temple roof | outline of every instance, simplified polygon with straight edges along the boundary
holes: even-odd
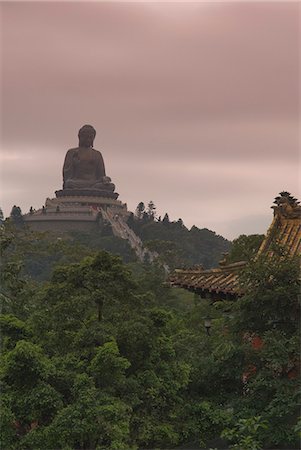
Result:
[[[212,298],[232,298],[242,295],[243,293],[239,284],[239,275],[247,263],[243,261],[232,264],[225,265],[225,261],[221,261],[220,267],[209,270],[204,270],[203,268],[183,269],[176,269],[169,279],[172,285],[193,291],[203,296],[208,296]],[[282,192],[276,198],[272,207],[274,211],[274,218],[265,238],[258,252],[258,255],[262,254],[273,255],[273,245],[276,243],[286,248],[292,256],[301,254],[301,208],[298,201],[287,192]]]
[[[267,234],[259,250],[258,255],[263,253],[271,255],[273,252],[272,247],[275,242],[286,248],[291,255],[301,255],[301,207],[298,201],[287,192],[281,192],[279,196],[275,198],[274,205],[271,207],[274,211],[274,217],[272,223],[267,232]]]
[[[208,294],[211,296],[224,294],[226,296],[238,295],[240,291],[239,286],[239,273],[246,263],[245,261],[236,263],[210,270],[196,269],[176,269],[170,277],[170,284],[202,294]]]

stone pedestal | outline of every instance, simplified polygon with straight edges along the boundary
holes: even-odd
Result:
[[[107,190],[82,189],[65,189],[56,191],[55,192],[57,198],[70,197],[97,197],[102,198],[117,199],[119,195],[118,193]]]
[[[44,231],[65,232],[73,230],[78,231],[91,231],[97,229],[102,218],[102,211],[108,208],[126,220],[128,216],[127,206],[115,198],[103,196],[97,190],[96,195],[93,190],[82,190],[78,192],[74,190],[65,190],[56,191],[56,198],[47,198],[44,206],[40,209],[27,214],[23,216],[25,223],[29,225],[32,229],[39,231]],[[115,192],[114,196],[119,196]]]

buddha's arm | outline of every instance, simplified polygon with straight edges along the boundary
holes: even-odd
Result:
[[[106,177],[105,170],[104,161],[102,156],[100,152],[99,151],[97,155],[96,168],[96,176],[98,180],[101,180],[105,175]]]
[[[66,155],[63,167],[63,180],[64,182],[68,180],[73,178],[73,154],[72,150],[68,150]]]

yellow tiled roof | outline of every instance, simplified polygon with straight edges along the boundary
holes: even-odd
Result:
[[[194,291],[202,295],[206,295],[219,297],[238,296],[242,294],[239,284],[239,274],[247,263],[243,261],[236,263],[222,266],[216,269],[206,270],[200,268],[184,270],[185,269],[176,269],[169,279],[170,283],[175,286]],[[301,255],[301,208],[298,201],[287,192],[282,192],[275,200],[275,205],[271,207],[274,209],[274,219],[258,252],[258,256],[263,253],[273,256],[273,245],[277,243],[286,248],[291,255]]]
[[[266,253],[272,255],[273,251],[272,247],[275,242],[286,248],[291,255],[301,255],[301,208],[298,201],[287,192],[282,192],[279,197],[276,197],[273,208],[274,210],[274,219],[260,248],[258,254]]]
[[[205,292],[218,294],[222,293],[231,295],[239,293],[239,272],[246,263],[244,262],[239,262],[224,267],[208,270],[201,270],[203,269],[196,270],[190,269],[186,270],[176,269],[170,279],[171,284],[177,286],[190,290],[197,291],[200,289]]]

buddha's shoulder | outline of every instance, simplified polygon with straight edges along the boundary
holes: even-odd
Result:
[[[78,147],[74,148],[72,148],[67,150],[67,154],[71,155],[73,154],[82,153],[80,152],[84,150],[84,151],[89,153],[92,157],[97,157],[101,156],[101,152],[93,148],[89,148],[85,149]]]
[[[91,150],[94,156],[96,157],[100,157],[101,156],[101,152],[100,151],[93,148],[91,148]]]
[[[71,148],[67,150],[67,154],[68,152],[69,154],[77,152],[79,148],[78,147],[76,148]]]

